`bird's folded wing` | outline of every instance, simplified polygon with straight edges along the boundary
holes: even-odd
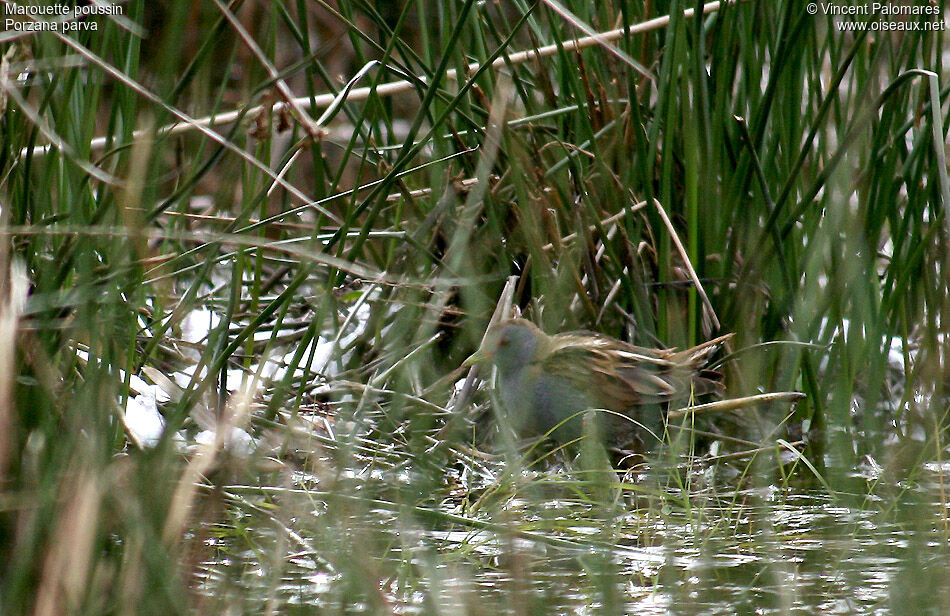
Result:
[[[593,398],[598,399],[602,408],[619,411],[624,411],[638,405],[668,401],[683,394],[682,389],[686,386],[688,396],[689,371],[675,365],[661,354],[651,354],[645,349],[636,351],[615,346],[610,347],[590,343],[582,345],[565,345],[552,351],[542,362],[541,370],[550,376],[567,380],[574,386],[591,392]]]

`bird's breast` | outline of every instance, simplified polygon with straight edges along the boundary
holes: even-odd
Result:
[[[513,428],[521,435],[543,435],[557,429],[553,434],[557,440],[564,441],[575,438],[580,434],[581,422],[580,412],[597,406],[590,394],[564,378],[544,373],[539,365],[530,364],[516,371],[499,374],[499,394]]]

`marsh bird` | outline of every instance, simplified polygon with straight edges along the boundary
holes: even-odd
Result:
[[[614,412],[602,414],[599,423],[603,438],[610,446],[641,448],[650,433],[657,435],[662,425],[663,412],[669,403],[722,391],[719,372],[705,368],[709,354],[732,335],[725,335],[684,351],[638,347],[606,336],[584,332],[547,335],[531,322],[523,319],[510,319],[494,326],[487,332],[480,349],[465,361],[466,366],[488,361],[497,368],[497,394],[505,408],[510,424],[520,436],[550,435],[561,444],[582,436],[582,416],[587,409],[603,409]]]

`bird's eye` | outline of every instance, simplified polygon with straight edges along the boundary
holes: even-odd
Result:
[[[510,343],[510,342],[509,338],[505,337],[504,337],[499,340],[498,346],[501,348],[507,347]]]

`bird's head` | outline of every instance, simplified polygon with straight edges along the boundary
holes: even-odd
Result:
[[[536,360],[543,351],[544,341],[547,337],[539,328],[529,321],[522,319],[511,319],[497,324],[488,331],[480,349],[465,361],[465,365],[473,365],[484,362],[489,362],[493,364],[502,372],[512,372]]]

